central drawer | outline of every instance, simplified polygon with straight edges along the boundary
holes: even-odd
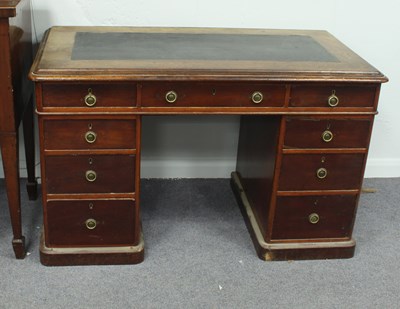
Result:
[[[66,156],[49,156],[45,157],[45,168],[46,172],[45,176],[47,193],[53,194],[94,193],[126,193],[135,191],[135,155],[70,155]]]
[[[48,201],[46,209],[46,225],[47,229],[46,242],[46,246],[71,246],[75,247],[80,246],[122,246],[135,245],[135,222],[136,206],[134,200],[95,200],[91,201],[83,200],[74,200],[60,201]]]
[[[350,190],[359,189],[362,175],[365,154],[283,154],[281,170],[279,180],[279,191],[285,191],[310,190]]]
[[[258,107],[278,107],[284,105],[286,87],[282,85],[255,83],[204,83],[194,82],[190,83],[186,82],[149,82],[142,84],[142,100],[141,105],[144,107],[232,107]]]

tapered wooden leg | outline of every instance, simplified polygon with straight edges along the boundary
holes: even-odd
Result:
[[[12,227],[13,233],[13,238],[12,243],[16,259],[23,259],[25,256],[25,239],[22,234],[21,217],[20,198],[19,175],[19,160],[18,137],[18,133],[4,133],[1,137],[1,148],[6,186],[7,195]]]
[[[29,200],[37,200],[37,183],[35,175],[35,147],[34,132],[33,109],[32,99],[26,108],[23,119],[23,128],[24,140],[26,163],[28,180],[26,185],[28,194]]]

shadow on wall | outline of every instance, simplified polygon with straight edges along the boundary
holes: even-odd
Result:
[[[240,120],[239,116],[204,115],[198,116],[184,115],[186,116],[144,116],[142,122],[142,177],[147,178],[201,178],[205,177],[220,178],[230,178],[230,172],[235,170]]]

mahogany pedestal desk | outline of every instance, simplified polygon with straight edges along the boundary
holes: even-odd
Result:
[[[28,179],[27,188],[30,201],[36,199],[37,193],[37,183],[35,177],[33,109],[32,97],[33,93],[33,83],[29,81],[27,77],[32,60],[30,0],[0,0],[0,141],[4,173],[13,234],[12,244],[16,258],[21,259],[25,257],[24,235],[22,235],[20,202],[19,165],[19,157],[18,128],[22,119]]]
[[[348,258],[353,256],[355,245],[352,232],[364,171],[373,121],[377,108],[380,85],[388,79],[325,31],[290,31],[223,29],[84,27],[54,27],[47,32],[30,74],[36,85],[37,110],[39,121],[44,217],[44,227],[41,242],[41,262],[46,265],[108,264],[137,263],[143,260],[144,246],[140,221],[140,177],[141,119],[147,115],[163,115],[208,114],[241,115],[236,171],[232,172],[232,186],[236,194],[259,257],[266,260]]]

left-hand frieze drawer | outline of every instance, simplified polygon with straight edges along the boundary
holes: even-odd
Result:
[[[132,83],[123,83],[91,84],[87,83],[77,84],[51,83],[44,83],[42,86],[42,107],[75,107],[90,108],[125,107],[132,107],[136,106],[136,84]]]
[[[44,150],[66,150],[97,149],[136,149],[136,121],[133,119],[82,119],[45,119],[43,123]]]
[[[135,191],[135,155],[70,155],[66,156],[45,156],[45,168],[46,172],[45,179],[45,183],[48,194],[63,194],[86,193],[129,193]]]
[[[135,245],[135,222],[136,206],[134,200],[117,200],[90,200],[48,201],[46,207],[46,227],[47,225],[46,245],[50,247],[65,246],[124,246]]]

